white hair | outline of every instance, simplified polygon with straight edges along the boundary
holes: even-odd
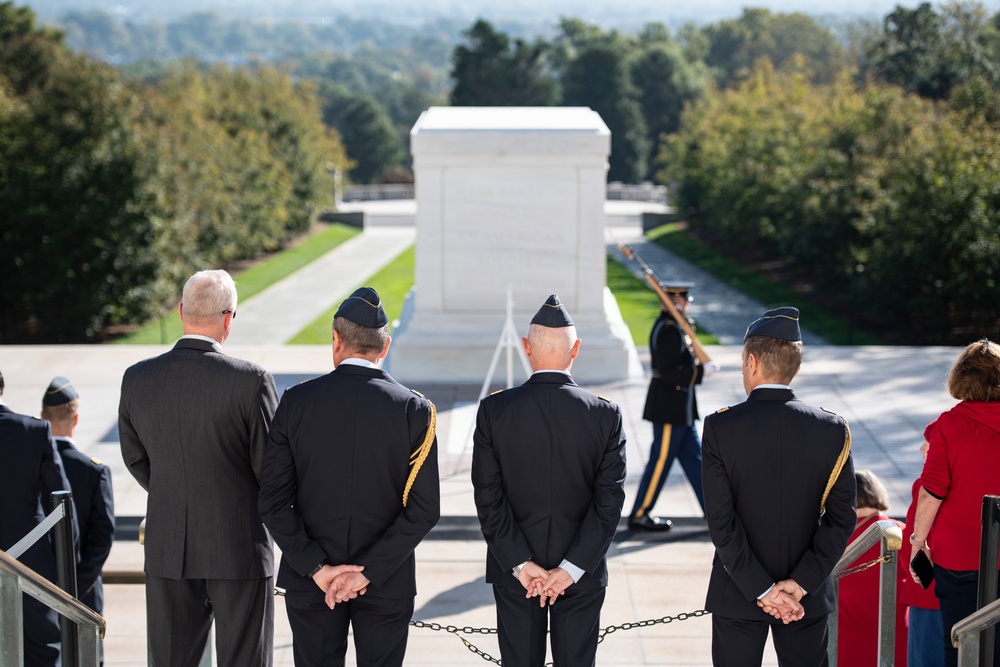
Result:
[[[183,288],[182,301],[184,319],[196,324],[208,324],[224,316],[224,311],[235,311],[237,304],[236,285],[229,273],[223,270],[204,270],[196,273],[190,277]]]

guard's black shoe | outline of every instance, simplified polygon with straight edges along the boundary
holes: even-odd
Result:
[[[628,526],[631,530],[663,532],[669,531],[672,527],[672,523],[669,519],[645,515],[639,518],[630,518],[628,522]]]

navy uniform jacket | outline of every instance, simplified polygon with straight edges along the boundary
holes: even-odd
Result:
[[[530,559],[547,570],[558,566],[564,558],[586,572],[574,586],[591,589],[608,585],[606,555],[619,523],[625,495],[623,488],[626,473],[625,444],[621,412],[617,405],[577,386],[569,375],[558,372],[534,373],[525,384],[484,398],[480,404],[475,432],[472,477],[479,520],[487,546],[486,583],[521,588],[521,583],[510,574],[513,567]]]
[[[829,494],[822,519],[820,509],[823,493],[849,438],[849,427],[841,417],[797,400],[789,388],[757,388],[745,402],[706,417],[703,438],[703,473],[706,514],[711,536],[716,547],[705,609],[725,617],[773,622],[756,604],[756,599],[773,583],[791,577],[808,592],[802,600],[806,619],[826,614],[835,608],[835,583],[829,575],[842,555],[856,523],[854,470],[849,455]]]
[[[146,573],[159,578],[245,580],[273,576],[273,547],[257,511],[258,481],[271,418],[278,400],[272,375],[254,363],[224,354],[220,346],[200,339],[182,338],[165,354],[135,364],[124,373],[118,422],[123,460],[131,474],[148,493],[144,552]]]
[[[309,574],[319,563],[364,565],[363,575],[371,582],[365,595],[393,599],[412,598],[416,593],[414,550],[440,518],[440,499],[436,441],[417,475],[404,508],[401,500],[410,470],[410,456],[421,447],[430,424],[430,403],[401,385],[381,369],[342,364],[329,374],[291,387],[283,394],[274,418],[265,457],[259,504],[260,514],[283,554],[276,584],[289,590],[319,592]]]
[[[6,405],[0,404],[0,456],[3,462],[0,470],[0,549],[7,550],[38,525],[51,511],[50,493],[70,489],[51,434],[51,426],[47,421],[15,413]],[[22,555],[18,560],[53,582],[56,577],[55,554],[49,538],[43,537]]]
[[[70,439],[57,436],[55,440],[71,489],[78,519],[80,550],[80,560],[77,566],[78,598],[100,614],[103,608],[102,568],[109,555],[114,540],[115,520],[110,467],[77,450]]]
[[[699,418],[694,385],[702,383],[704,368],[696,360],[686,335],[668,312],[663,311],[655,322],[650,335],[650,350],[653,375],[648,390],[642,419],[655,423],[690,426]]]

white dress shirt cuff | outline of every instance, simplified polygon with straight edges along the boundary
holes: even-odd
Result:
[[[564,559],[560,564],[559,567],[565,570],[572,578],[574,583],[577,583],[584,573],[584,570]]]

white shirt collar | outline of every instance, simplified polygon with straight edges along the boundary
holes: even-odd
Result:
[[[379,367],[374,363],[369,360],[361,358],[346,358],[339,363],[342,365],[353,365],[375,369]]]
[[[572,376],[569,372],[563,369],[540,369],[535,371],[531,375],[533,376],[540,373],[561,373],[567,376]]]
[[[210,337],[198,334],[186,334],[181,337],[183,339],[194,339],[212,343],[218,345],[222,345],[217,340]]]
[[[790,386],[785,384],[761,384],[754,387],[754,390],[763,388],[770,389],[786,389],[790,390]]]

